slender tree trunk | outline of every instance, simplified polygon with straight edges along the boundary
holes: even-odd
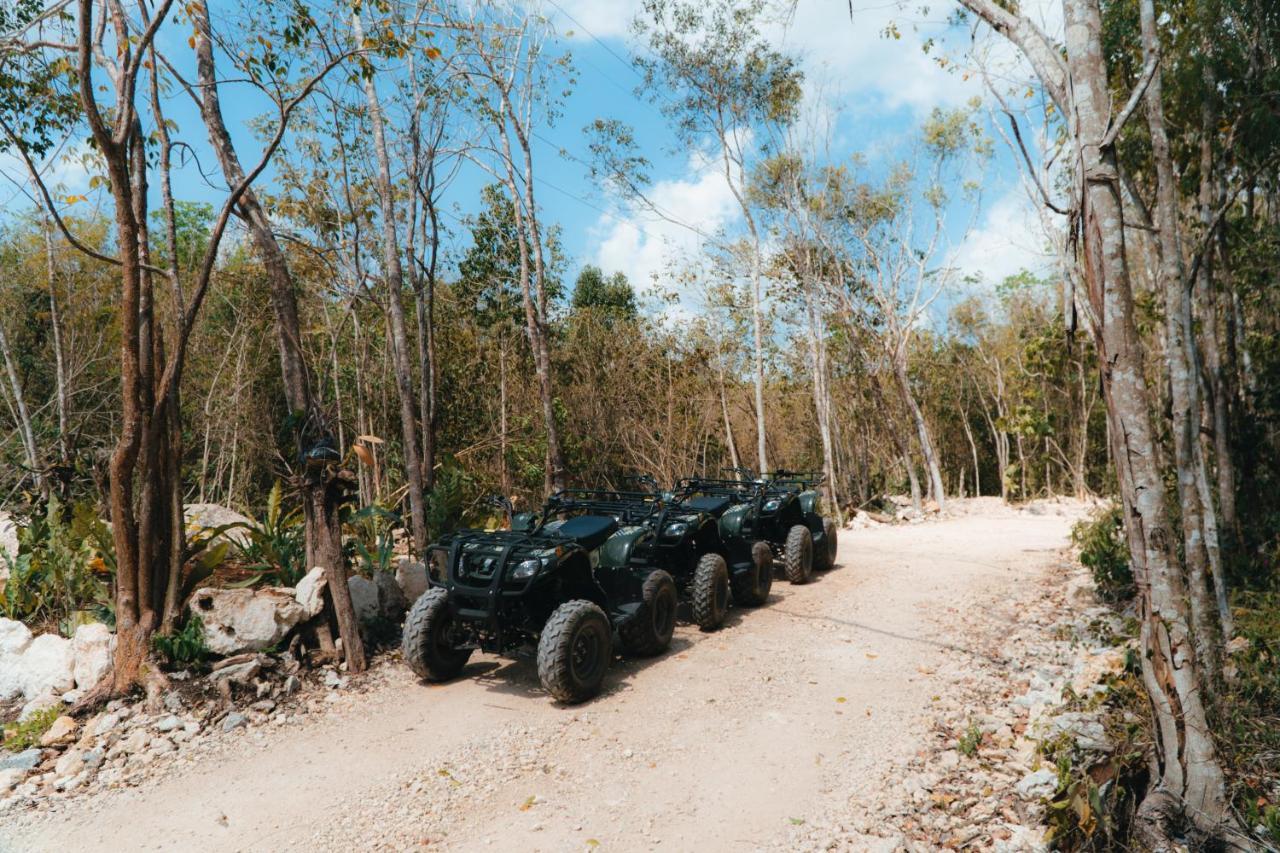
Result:
[[[301,341],[301,330],[293,279],[284,253],[274,235],[269,220],[252,190],[246,190],[239,205],[267,275],[276,322],[283,386],[295,427],[302,473],[299,484],[303,496],[308,565],[323,567],[343,643],[344,656],[350,672],[362,672],[366,667],[365,653],[349,591],[338,510],[345,497],[346,476],[337,469],[330,421],[313,393]],[[188,6],[196,31],[197,72],[201,90],[201,113],[226,180],[233,187],[243,182],[244,172],[223,120],[218,91],[208,10],[205,0],[195,0]]]
[[[1162,477],[1154,455],[1156,445],[1126,259],[1122,203],[1114,147],[1103,142],[1111,124],[1111,96],[1102,44],[1102,22],[1097,0],[1064,0],[1067,67],[1071,82],[1071,131],[1081,183],[1082,257],[1109,414],[1115,462],[1126,514],[1126,530],[1140,598],[1143,673],[1156,721],[1156,783],[1138,811],[1153,847],[1165,844],[1168,837],[1158,831],[1170,801],[1184,810],[1200,830],[1217,834],[1229,820],[1225,789],[1203,701],[1204,687],[1189,633],[1184,607],[1186,590],[1170,530]]]
[[[900,393],[912,419],[922,451],[929,480],[929,489],[933,500],[937,502],[939,509],[945,509],[945,488],[943,484],[938,459],[925,418],[911,390],[904,357],[893,357],[893,367]]]
[[[1202,504],[1196,478],[1199,414],[1198,386],[1192,367],[1191,308],[1183,267],[1177,217],[1176,186],[1164,122],[1162,98],[1162,74],[1157,65],[1146,91],[1146,109],[1157,176],[1157,211],[1159,222],[1159,276],[1165,301],[1166,321],[1166,341],[1175,464],[1180,503],[1185,567],[1187,573],[1197,658],[1210,680],[1216,676],[1218,627],[1214,623],[1213,605],[1209,597],[1209,556],[1206,541],[1206,507]],[[1144,55],[1148,62],[1154,62],[1159,52],[1153,0],[1139,0]]]
[[[53,227],[46,214],[44,221],[44,236],[46,255],[47,278],[52,340],[55,363],[55,383],[56,407],[59,429],[58,444],[60,459],[65,465],[70,459],[69,396],[62,333],[62,323],[56,284],[56,271],[52,232]]]
[[[763,352],[764,344],[762,309],[760,245],[753,220],[743,204],[752,238],[751,274],[752,296],[752,317],[754,365],[754,388],[757,431],[757,454],[758,470],[762,474],[770,469],[767,447],[766,418],[764,397],[765,373]]]
[[[731,466],[736,469],[741,466],[740,460],[734,437],[727,401],[725,378],[722,357],[717,345],[717,368],[719,399],[725,434],[726,445],[730,455]]]
[[[971,450],[974,474],[974,497],[981,497],[981,486],[979,460],[978,452],[972,430],[969,423],[968,410],[962,410],[962,425],[969,445]]]
[[[0,354],[3,358],[9,390],[14,407],[15,418],[29,469],[38,487],[44,488],[44,481],[39,460],[39,454],[34,435],[34,431],[22,384],[17,373],[8,339],[2,324],[0,324]]]
[[[382,241],[384,274],[388,285],[386,299],[391,332],[389,345],[399,400],[399,416],[411,521],[410,526],[416,554],[425,554],[427,545],[422,468],[419,452],[419,437],[415,414],[416,408],[403,300],[404,292],[404,278],[397,233],[396,207],[385,134],[383,113],[372,76],[365,76],[364,87],[368,114],[373,133],[373,145],[377,166],[377,187],[382,219]],[[363,43],[364,38],[359,12],[352,16],[352,28],[356,43]]]

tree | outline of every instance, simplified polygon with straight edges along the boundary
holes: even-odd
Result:
[[[627,321],[636,320],[637,310],[634,291],[624,273],[619,271],[606,278],[598,266],[588,265],[581,270],[575,284],[570,305],[575,312],[587,311],[596,313],[609,322],[616,320]]]
[[[1080,264],[1086,290],[1084,308],[1101,362],[1114,462],[1125,512],[1127,537],[1140,599],[1143,680],[1151,700],[1156,733],[1154,782],[1138,811],[1142,840],[1155,850],[1169,847],[1172,827],[1184,817],[1203,834],[1234,842],[1234,821],[1228,810],[1223,774],[1208,725],[1203,671],[1191,639],[1185,603],[1187,590],[1168,516],[1143,361],[1143,347],[1134,319],[1134,303],[1126,247],[1124,203],[1115,143],[1157,67],[1151,64],[1118,113],[1114,113],[1102,36],[1102,18],[1098,0],[1063,0],[1066,41],[1057,46],[1026,16],[987,0],[961,0],[962,4],[1018,48],[1028,62],[1059,115],[1067,118],[1066,132],[1073,161],[1073,180],[1069,204],[1078,230]]]

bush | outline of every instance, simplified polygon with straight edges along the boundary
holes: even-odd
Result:
[[[58,705],[36,711],[25,722],[15,722],[4,726],[3,746],[10,751],[19,752],[39,744],[40,739],[62,712]]]
[[[5,557],[11,575],[0,597],[0,612],[8,618],[32,624],[54,626],[64,633],[70,633],[77,611],[91,611],[95,619],[114,625],[109,577],[114,567],[114,557],[110,550],[110,539],[90,502],[78,503],[68,507],[55,497],[32,514],[28,523],[19,530],[19,548],[16,557]]]
[[[1071,540],[1080,550],[1080,560],[1092,573],[1099,595],[1110,602],[1117,603],[1128,601],[1135,593],[1128,549],[1124,536],[1122,510],[1118,505],[1094,514],[1090,519],[1081,520],[1072,528]]]
[[[181,668],[189,666],[202,666],[207,659],[210,653],[205,641],[202,621],[198,616],[193,615],[180,630],[170,634],[157,634],[152,636],[152,646],[156,653],[172,668]]]
[[[281,482],[276,480],[268,496],[266,514],[262,522],[246,528],[248,541],[241,549],[249,568],[261,573],[243,585],[251,585],[265,578],[280,586],[294,586],[307,573],[304,526],[301,508],[296,508],[287,512],[283,510],[283,490]]]

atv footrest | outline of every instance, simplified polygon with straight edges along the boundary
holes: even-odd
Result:
[[[485,609],[459,607],[457,611],[457,615],[464,620],[488,622],[491,618],[492,614],[489,610]]]

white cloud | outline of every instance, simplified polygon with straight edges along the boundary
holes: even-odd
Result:
[[[1014,185],[987,208],[980,224],[966,238],[956,251],[952,262],[964,275],[978,277],[994,285],[1025,269],[1039,275],[1048,275],[1052,270],[1054,258],[1048,251],[1047,242],[1038,214],[1021,186]]]
[[[739,217],[737,204],[723,175],[714,168],[708,168],[703,154],[689,156],[682,177],[656,182],[648,195],[658,210],[677,221],[638,211],[622,211],[611,216],[602,216],[593,230],[595,249],[593,262],[607,272],[622,270],[641,292],[653,291],[655,283],[664,281],[671,261],[680,257],[699,254],[705,242],[703,235],[712,235]]]

